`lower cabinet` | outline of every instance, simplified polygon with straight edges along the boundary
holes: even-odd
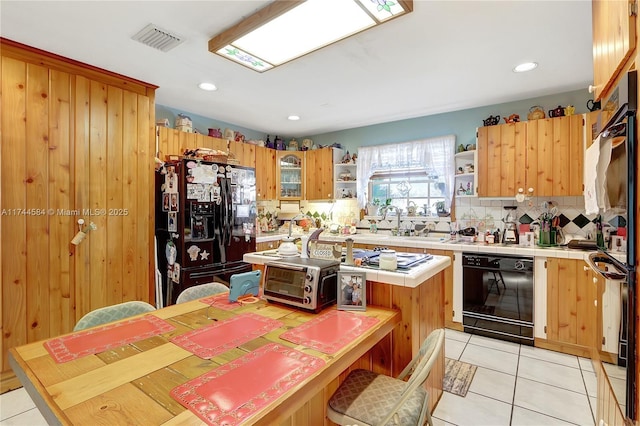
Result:
[[[581,259],[571,259],[547,258],[547,304],[546,343],[539,345],[555,350],[580,356],[591,357],[591,349],[595,347],[599,348],[602,337],[602,317],[599,307],[604,284]]]
[[[256,250],[257,252],[277,249],[280,243],[280,240],[275,240],[273,241],[261,242],[256,244]]]

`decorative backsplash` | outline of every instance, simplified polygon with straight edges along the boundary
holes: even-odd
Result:
[[[557,207],[560,225],[566,235],[574,235],[587,238],[596,236],[594,220],[598,215],[584,215],[584,197],[534,197],[527,201],[519,203],[514,200],[490,200],[471,198],[457,198],[455,210],[457,228],[474,227],[481,232],[498,229],[504,230],[505,206],[517,206],[515,213],[520,224],[531,224],[544,212],[543,203],[548,201],[553,206]],[[312,216],[321,216],[324,224],[334,223],[343,224],[359,217],[359,211],[355,200],[339,200],[335,202],[318,203],[302,201],[300,207],[304,213],[310,212]],[[432,223],[435,232],[450,232],[450,217],[402,216],[401,221],[401,229],[413,229],[417,225]],[[397,218],[390,215],[385,219],[367,217],[357,221],[358,232],[368,232],[374,219],[379,230],[389,230],[397,227]],[[626,226],[626,212],[611,210],[603,215],[604,231],[606,235],[617,228]],[[266,210],[277,211],[277,202],[259,202]]]

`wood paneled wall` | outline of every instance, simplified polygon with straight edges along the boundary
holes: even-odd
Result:
[[[0,204],[0,256],[2,337],[1,346],[3,379],[9,370],[7,348],[69,332],[82,315],[95,308],[130,300],[153,301],[153,182],[155,87],[6,40],[0,39],[2,51],[0,70],[1,89]],[[89,233],[81,244],[74,246],[70,242],[78,230],[77,219],[95,223],[98,229]]]

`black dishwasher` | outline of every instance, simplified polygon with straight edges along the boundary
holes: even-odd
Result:
[[[463,277],[463,324],[465,332],[530,345],[534,344],[534,326],[533,322],[534,306],[534,261],[532,257],[513,256],[497,254],[463,253],[462,261]]]

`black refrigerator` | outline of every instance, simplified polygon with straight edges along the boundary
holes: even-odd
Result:
[[[241,166],[191,159],[183,159],[178,161],[168,162],[156,173],[156,230],[158,270],[162,276],[162,292],[165,305],[174,304],[180,292],[191,286],[211,282],[221,282],[228,286],[230,278],[234,274],[251,271],[251,265],[242,261],[244,253],[256,251],[256,212],[255,169]]]
[[[636,352],[638,337],[637,274],[637,257],[636,237],[638,230],[637,218],[638,206],[638,192],[639,166],[637,113],[638,109],[638,84],[637,71],[633,70],[626,73],[622,76],[608,98],[601,101],[604,109],[615,111],[606,123],[599,123],[598,128],[600,136],[610,138],[619,136],[624,137],[625,148],[623,157],[626,164],[627,245],[626,262],[621,262],[609,253],[607,249],[602,248],[596,253],[590,255],[591,267],[605,278],[623,281],[621,299],[621,316],[618,365],[626,368],[626,416],[630,419],[637,420],[639,394],[636,372],[638,368],[638,353]]]

